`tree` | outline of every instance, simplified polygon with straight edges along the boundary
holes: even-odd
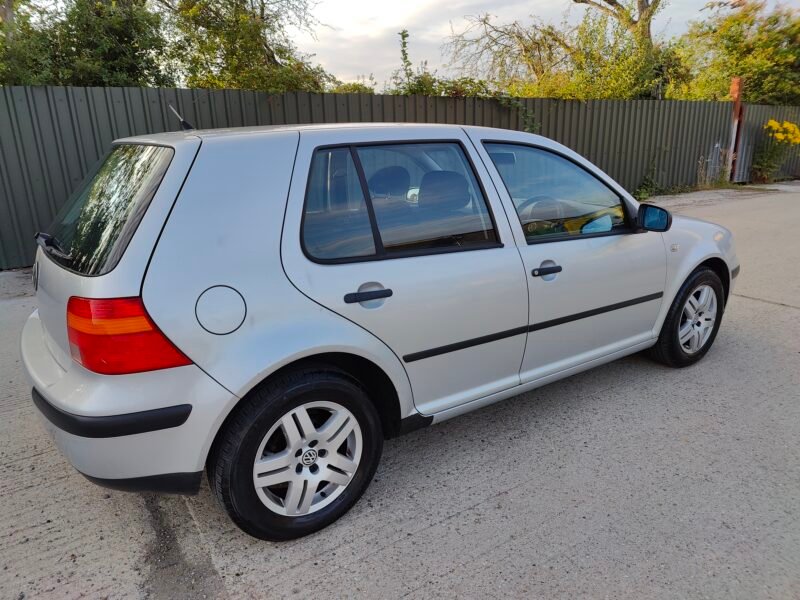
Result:
[[[48,84],[54,77],[53,72],[55,68],[54,54],[52,48],[55,42],[54,28],[49,24],[43,25],[49,18],[49,11],[40,10],[34,6],[26,7],[21,11],[12,6],[13,13],[5,13],[0,34],[0,84],[10,85],[19,84]]]
[[[635,4],[631,2],[621,2],[617,0],[571,0],[576,4],[581,4],[589,6],[607,15],[628,31],[634,35],[638,44],[644,48],[652,47],[653,43],[651,28],[653,18],[659,10],[661,5],[661,0],[636,0]]]
[[[649,42],[644,44],[623,21],[616,20],[606,14],[587,13],[572,35],[574,40],[568,53],[567,72],[568,77],[562,82],[559,77],[552,79],[544,77],[541,86],[546,94],[578,99],[637,98],[653,96],[658,84],[657,58]]]
[[[800,105],[800,11],[779,5],[767,13],[765,1],[736,0],[727,2],[711,2],[705,8],[711,12],[710,18],[692,23],[689,30],[675,45],[675,52],[686,66],[688,76],[670,86],[668,92],[669,97],[686,99],[713,100],[729,99],[730,80],[734,76],[741,76],[743,80],[743,100],[751,103]]]
[[[3,44],[0,48],[0,82],[10,85],[144,86],[153,85],[172,85],[173,77],[161,67],[161,59],[166,47],[163,35],[161,17],[146,6],[145,0],[70,0],[61,8],[43,8],[28,6],[17,14],[17,18],[4,26]]]
[[[14,0],[0,0],[0,24],[6,28],[11,29],[14,22]]]
[[[390,86],[386,91],[391,94],[404,95],[435,95],[436,76],[428,70],[426,62],[422,62],[415,72],[409,53],[409,42],[410,34],[406,28],[398,32],[400,39],[401,67],[392,74]]]
[[[69,85],[90,86],[125,86],[170,85],[173,77],[161,70],[160,59],[166,48],[161,25],[161,17],[147,7],[145,0],[73,0],[67,7],[65,18],[57,29],[60,55],[61,81],[68,81]]]
[[[321,92],[336,80],[321,67],[311,64],[308,57],[298,53],[291,44],[286,30],[291,26],[309,30],[315,22],[311,15],[308,0],[158,0],[159,4],[168,14],[172,28],[172,60],[179,65],[190,87],[231,88],[260,90],[275,93],[294,90]]]
[[[492,94],[491,86],[486,81],[469,77],[463,77],[452,79],[438,77],[435,72],[428,71],[427,62],[422,62],[415,71],[411,61],[408,48],[409,32],[405,29],[398,33],[400,37],[401,67],[393,73],[390,86],[385,90],[387,93],[399,95],[415,95],[461,97],[486,97]]]
[[[333,77],[293,48],[286,32],[290,26],[309,29],[315,22],[309,12],[310,0],[68,0],[63,4],[47,0],[48,4],[40,7],[27,1],[9,21],[5,8],[0,13],[3,18],[0,40],[0,83],[21,84],[152,86],[174,85],[177,75],[181,82],[193,87],[256,89],[274,93],[292,90],[322,91],[336,82]],[[147,2],[155,2],[155,10]]]
[[[376,83],[372,74],[367,78],[363,76],[359,76],[355,82],[337,82],[328,90],[333,93],[343,93],[374,94]]]
[[[630,8],[613,1],[602,3],[587,2],[593,9],[586,12],[578,25],[571,25],[565,20],[559,27],[536,20],[527,25],[517,22],[497,25],[489,15],[473,17],[464,31],[451,36],[448,47],[453,63],[465,74],[489,79],[498,87],[516,95],[585,99],[594,98],[634,98],[658,95],[666,70],[661,63],[661,50],[653,45],[650,30],[651,17],[660,4],[656,1],[639,3],[644,13],[632,13]]]

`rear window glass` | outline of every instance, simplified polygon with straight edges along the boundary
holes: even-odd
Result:
[[[61,209],[47,232],[51,236],[59,251],[50,253],[51,258],[73,271],[87,275],[101,275],[110,271],[115,267],[146,210],[166,171],[173,154],[173,149],[157,146],[125,144],[114,147]]]
[[[336,148],[317,151],[313,158],[307,192],[302,234],[304,247],[309,254],[317,259],[330,260],[369,256],[375,254],[375,245],[368,211],[353,158],[348,148]]]
[[[498,242],[487,205],[473,172],[460,146],[455,142],[364,146],[357,149],[365,174],[368,189],[383,247],[388,254],[413,251],[479,247]]]
[[[351,261],[462,249],[484,248],[498,243],[491,215],[479,184],[460,145],[450,142],[430,142],[327,148],[317,150],[313,157],[308,181],[301,236],[306,254],[312,258],[327,261]]]

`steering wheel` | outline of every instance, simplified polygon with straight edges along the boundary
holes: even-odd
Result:
[[[529,198],[525,200],[516,207],[520,218],[524,221],[531,220],[532,215],[530,214],[537,203],[544,201],[547,201],[557,203],[555,199],[546,195],[537,195]]]

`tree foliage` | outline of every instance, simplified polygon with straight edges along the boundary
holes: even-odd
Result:
[[[333,85],[329,91],[333,93],[349,93],[374,94],[376,83],[372,74],[368,77],[360,76],[357,81],[351,82],[342,82],[338,81]]]
[[[728,99],[731,77],[739,76],[743,77],[743,101],[755,103],[800,105],[800,10],[779,6],[767,12],[765,1],[740,0],[731,2],[713,2],[705,7],[711,14],[704,20],[694,22],[687,33],[675,44],[675,51],[686,71],[686,76],[669,87],[669,96],[675,98],[713,100]]]
[[[147,8],[144,0],[69,0],[61,7],[52,9],[30,6],[17,13],[12,21],[5,23],[0,51],[0,83],[26,85],[129,86],[171,85],[174,79],[163,67],[161,58],[166,48],[161,16]]]
[[[295,50],[287,34],[289,26],[308,29],[316,23],[311,15],[308,0],[158,0],[159,4],[168,14],[173,38],[170,56],[182,71],[189,87],[253,89],[275,93],[292,90],[320,92],[335,82],[334,78]]]
[[[614,0],[573,0],[573,4],[583,4],[589,7],[579,24],[571,25],[566,19],[558,26],[533,19],[531,23],[513,22],[499,25],[487,14],[471,18],[466,29],[451,36],[448,47],[454,65],[470,75],[488,79],[513,95],[542,96],[580,99],[599,98],[628,98],[647,97],[659,94],[665,72],[661,62],[661,51],[652,44],[651,22],[661,5],[660,0],[638,0],[634,3]]]
[[[633,35],[640,46],[644,47],[651,46],[653,42],[651,29],[653,19],[661,7],[662,0],[638,0],[634,3],[630,1],[608,0],[572,0],[574,4],[586,5],[609,17]]]
[[[14,0],[0,0],[0,25],[7,26],[13,24],[15,12],[15,4]]]
[[[408,54],[409,32],[400,31],[400,66],[385,89],[387,93],[458,97],[496,97],[532,96],[582,99],[663,97],[710,100],[727,99],[731,77],[743,77],[745,101],[775,104],[800,104],[800,9],[779,6],[769,9],[766,0],[716,0],[707,4],[686,34],[675,40],[653,38],[653,19],[669,0],[560,0],[586,9],[578,23],[566,18],[556,25],[536,19],[503,23],[486,14],[468,18],[467,27],[451,36],[445,47],[457,76],[447,78],[428,68],[424,61],[414,67]],[[31,84],[157,86],[180,84],[192,87],[253,89],[274,93],[299,90],[316,92],[375,93],[373,76],[344,84],[294,47],[288,32],[298,30],[312,31],[319,24],[313,16],[314,0],[0,0],[0,84]]]
[[[490,84],[486,81],[466,76],[455,78],[440,77],[428,69],[427,63],[423,62],[415,69],[409,56],[409,31],[404,29],[398,33],[400,40],[401,67],[393,73],[390,85],[386,88],[387,93],[399,95],[415,95],[461,97],[478,97],[489,96],[493,93]]]
[[[48,1],[43,5],[28,3],[11,12],[3,5],[0,35],[0,84],[38,85],[155,86],[174,85],[176,81],[194,87],[255,89],[274,93],[292,90],[323,91],[336,82],[332,76],[294,49],[286,32],[291,27],[310,29],[316,23],[310,13],[309,0],[149,0],[79,0],[68,0],[63,4]]]
[[[454,65],[466,74],[490,80],[513,95],[555,97],[578,99],[601,98],[628,98],[649,97],[658,94],[665,71],[661,64],[662,52],[652,44],[650,33],[651,12],[644,18],[613,1],[608,6],[593,2],[589,3],[594,9],[585,12],[581,21],[574,26],[565,21],[559,27],[536,20],[529,24],[518,22],[497,25],[489,14],[472,18],[465,30],[451,37],[448,47]],[[658,2],[647,5],[649,11],[656,11]]]
[[[694,22],[687,33],[678,40],[666,42],[652,39],[652,20],[663,6],[660,0],[571,0],[588,8],[579,24],[571,25],[567,20],[556,26],[534,19],[530,22],[496,23],[490,15],[481,15],[469,19],[467,28],[451,36],[447,47],[454,65],[464,74],[485,79],[515,95],[555,97],[582,99],[665,97],[704,100],[727,99],[732,76],[744,78],[744,101],[774,104],[800,104],[800,10],[778,5],[768,13],[765,0],[718,0],[705,5],[705,19]]]

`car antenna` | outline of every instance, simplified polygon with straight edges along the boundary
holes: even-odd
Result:
[[[179,125],[180,123],[181,130],[185,131],[194,130],[194,127],[190,123],[183,119],[183,118],[171,104],[168,104],[169,109],[172,111],[179,120]]]

